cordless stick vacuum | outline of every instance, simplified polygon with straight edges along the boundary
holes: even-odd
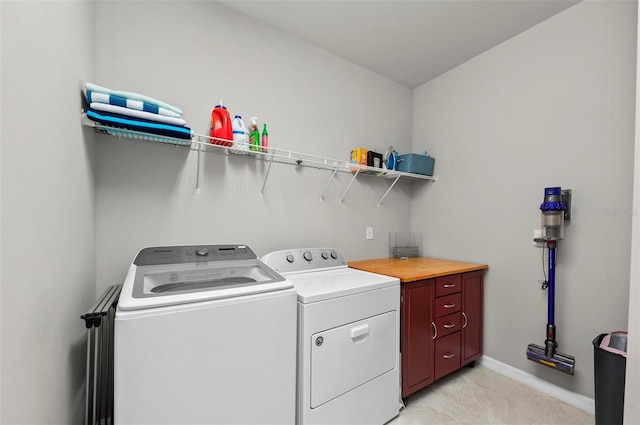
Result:
[[[542,214],[542,238],[534,240],[547,244],[548,250],[548,319],[546,327],[546,338],[544,347],[536,344],[528,344],[526,355],[528,359],[574,376],[575,362],[575,357],[557,351],[556,332],[554,315],[555,293],[555,271],[556,251],[558,240],[563,239],[565,207],[562,191],[560,187],[545,188],[545,195],[544,200],[540,207]]]

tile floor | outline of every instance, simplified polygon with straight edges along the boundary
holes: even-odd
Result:
[[[407,400],[407,407],[400,412],[399,416],[388,423],[388,425],[431,424],[495,424],[592,425],[596,422],[593,415],[480,365],[473,368],[466,367],[411,395]]]

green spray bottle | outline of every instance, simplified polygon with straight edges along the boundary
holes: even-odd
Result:
[[[257,124],[258,117],[251,117],[250,139],[249,142],[250,146],[250,150],[259,152],[261,150],[260,145],[261,147],[260,135]]]
[[[267,146],[268,148],[268,134],[267,125],[268,124],[264,123],[263,128],[261,141],[262,151],[266,153],[268,151]]]

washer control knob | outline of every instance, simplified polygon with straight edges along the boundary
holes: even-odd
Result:
[[[312,255],[310,251],[306,251],[303,253],[303,257],[305,260],[310,262],[312,259]]]
[[[196,255],[199,256],[207,256],[209,252],[207,248],[200,248],[196,250]]]
[[[338,257],[337,253],[334,251],[332,251],[331,254],[331,258],[333,259],[337,259]]]
[[[329,255],[328,256],[327,252],[322,252],[321,255],[322,258],[326,260],[328,259]]]
[[[286,261],[290,263],[293,263],[294,261],[294,256],[290,254],[289,253],[286,257]]]

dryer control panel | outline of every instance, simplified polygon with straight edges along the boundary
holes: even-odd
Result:
[[[265,264],[280,273],[299,272],[315,270],[327,268],[336,268],[347,267],[347,261],[343,254],[338,250],[331,248],[303,248],[299,249],[295,249],[276,251],[267,254],[260,259]]]

